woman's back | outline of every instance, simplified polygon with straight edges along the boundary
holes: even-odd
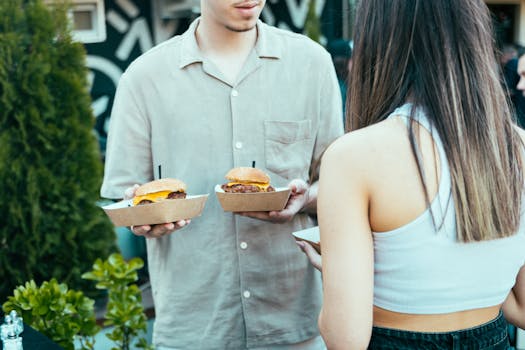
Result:
[[[496,318],[521,266],[525,260],[525,234],[522,223],[519,233],[513,236],[489,241],[461,243],[451,236],[455,234],[454,203],[447,203],[448,197],[442,193],[440,206],[434,205],[442,185],[451,186],[443,178],[441,153],[428,130],[424,127],[414,128],[429,199],[434,210],[435,224],[430,213],[414,155],[411,148],[406,117],[394,116],[381,122],[345,135],[332,145],[323,159],[323,169],[332,169],[328,173],[322,170],[319,198],[320,221],[323,249],[331,254],[323,255],[323,274],[337,274],[337,285],[353,296],[352,300],[334,302],[336,306],[349,311],[344,318],[357,327],[354,332],[366,331],[368,322],[376,326],[422,332],[446,332],[478,326]],[[347,227],[346,234],[335,240],[331,236],[338,227]],[[336,272],[343,266],[356,266],[360,268],[343,274]],[[373,317],[369,318],[362,310],[373,307]],[[520,136],[525,141],[525,132],[519,130]],[[426,232],[419,232],[416,228],[426,228]],[[333,253],[345,249],[344,254]],[[446,238],[437,235],[449,233]],[[331,261],[338,254],[338,261]],[[444,231],[436,232],[441,227]]]
[[[422,109],[417,110],[414,118],[420,122],[414,126],[419,132],[417,149],[420,153],[429,194],[430,207],[427,207],[424,192],[408,138],[408,124],[410,119],[411,105],[407,104],[392,113],[388,120],[376,126],[389,134],[391,145],[388,150],[374,159],[373,166],[384,167],[383,171],[376,172],[377,178],[371,176],[370,213],[370,223],[374,240],[374,303],[375,307],[374,324],[384,326],[399,326],[403,318],[412,321],[412,325],[405,321],[402,329],[444,331],[474,326],[494,318],[513,285],[518,271],[525,261],[525,226],[523,222],[517,235],[501,239],[470,243],[461,243],[457,241],[454,201],[452,197],[450,172],[440,139],[434,128],[433,135],[429,131],[431,126]],[[422,314],[437,315],[440,326],[430,316],[426,322],[422,322]],[[465,313],[465,310],[484,309],[478,313]],[[387,311],[411,316],[396,317]],[[447,318],[442,314],[461,313]],[[379,137],[380,142],[385,143],[385,137]],[[367,138],[373,143],[373,137]]]

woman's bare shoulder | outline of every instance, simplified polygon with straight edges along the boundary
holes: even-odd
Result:
[[[325,153],[325,157],[333,157],[342,161],[346,160],[351,163],[358,161],[372,162],[388,156],[395,152],[402,152],[407,149],[408,142],[406,125],[401,118],[391,118],[372,125],[347,133],[332,143]]]

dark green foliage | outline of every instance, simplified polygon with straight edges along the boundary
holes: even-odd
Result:
[[[37,283],[54,278],[77,290],[93,291],[91,284],[81,278],[82,272],[87,271],[96,258],[106,258],[115,249],[115,235],[113,227],[101,209],[96,206],[102,174],[102,163],[93,130],[94,122],[87,85],[84,47],[80,44],[72,41],[66,15],[66,6],[47,7],[41,0],[0,0],[0,227],[0,300],[5,300],[15,287],[32,279]]]

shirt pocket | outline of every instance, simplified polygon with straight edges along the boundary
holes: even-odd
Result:
[[[287,179],[300,178],[307,179],[309,170],[313,146],[312,139],[311,121],[306,119],[297,121],[264,121],[265,147],[265,156],[266,168],[272,172]]]

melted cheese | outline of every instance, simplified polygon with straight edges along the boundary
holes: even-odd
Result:
[[[166,199],[169,193],[173,192],[171,191],[159,191],[161,192],[156,192],[138,196],[133,197],[133,205],[136,205],[143,200],[148,200],[154,202],[156,202],[160,200]]]
[[[230,182],[226,185],[228,186],[241,185],[248,185],[255,186],[259,188],[263,191],[266,191],[267,189],[270,185],[269,184],[255,183],[250,183],[234,182]]]

